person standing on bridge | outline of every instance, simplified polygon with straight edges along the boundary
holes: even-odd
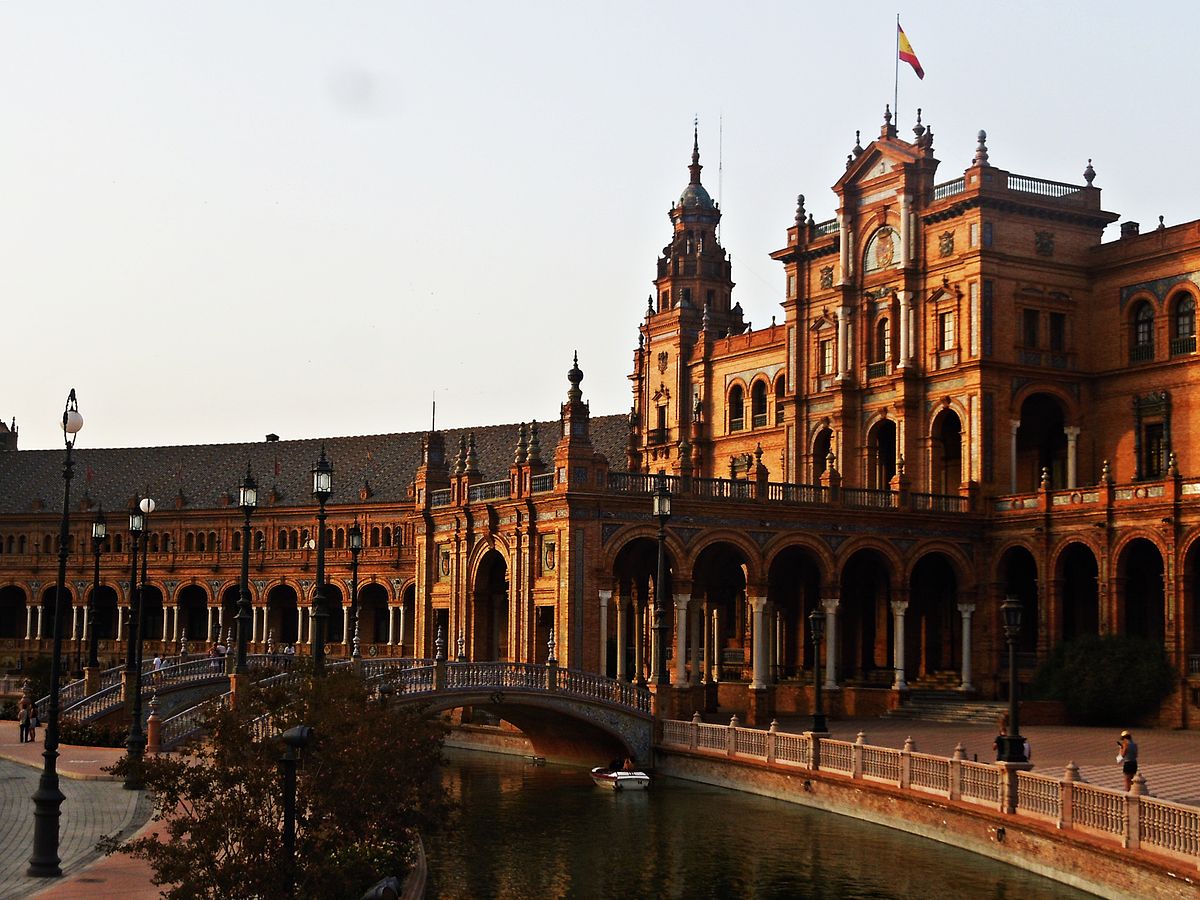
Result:
[[[1138,772],[1138,748],[1129,730],[1123,730],[1118,741],[1119,752],[1117,756],[1117,761],[1122,767],[1126,793],[1131,790],[1133,776]]]
[[[19,741],[22,743],[32,741],[30,730],[30,710],[28,700],[22,699],[19,706],[18,718],[19,728]]]

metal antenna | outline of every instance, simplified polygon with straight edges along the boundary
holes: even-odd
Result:
[[[722,189],[723,175],[723,111],[719,113],[719,134],[718,157],[718,203],[723,202],[723,193]],[[718,220],[715,237],[718,242],[720,241],[720,220]]]

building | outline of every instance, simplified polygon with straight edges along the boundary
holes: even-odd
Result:
[[[472,659],[546,660],[625,678],[653,677],[655,593],[667,612],[672,713],[724,705],[747,709],[752,722],[810,707],[815,650],[808,616],[825,615],[820,663],[833,712],[868,714],[899,704],[908,691],[951,687],[991,697],[1005,690],[1000,604],[1007,595],[1021,599],[1026,620],[1018,645],[1024,675],[1060,641],[1085,633],[1135,633],[1161,640],[1178,669],[1180,688],[1158,714],[1162,724],[1200,724],[1200,630],[1196,629],[1200,477],[1186,474],[1200,452],[1188,388],[1198,377],[1195,309],[1200,290],[1200,221],[1140,234],[1136,223],[1123,223],[1118,241],[1100,240],[1117,215],[1104,211],[1090,160],[1078,185],[1018,175],[992,165],[984,132],[968,168],[939,183],[932,131],[919,120],[907,141],[886,114],[877,139],[854,147],[834,191],[834,218],[817,223],[801,196],[783,248],[771,255],[784,267],[782,315],[756,330],[735,299],[730,260],[718,241],[721,212],[702,184],[698,140],[694,140],[689,181],[674,207],[632,364],[631,414],[591,418],[575,361],[557,423],[325,440],[338,479],[326,534],[333,599],[345,610],[329,620],[335,655],[349,645],[347,530],[357,520],[363,529],[360,641],[368,654],[433,656],[438,650]],[[323,442],[80,451],[69,585],[78,630],[91,589],[88,527],[98,505],[124,511],[148,481],[159,502],[149,537],[149,636],[170,643],[228,632],[239,577],[241,516],[234,495],[247,463],[260,479],[264,501],[254,516],[251,583],[255,645],[310,641],[315,510],[306,479]],[[61,453],[17,451],[15,424],[0,447],[0,663],[46,648],[61,487]],[[115,528],[102,553],[94,622],[108,660],[120,657],[129,587],[127,548]],[[658,524],[650,512],[654,475],[665,472],[675,506],[666,530],[667,581],[656,591]]]

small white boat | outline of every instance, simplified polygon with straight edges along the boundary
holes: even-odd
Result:
[[[638,771],[611,770],[605,767],[596,767],[591,770],[591,776],[594,784],[615,791],[642,790],[648,789],[650,782],[649,776],[644,772]]]

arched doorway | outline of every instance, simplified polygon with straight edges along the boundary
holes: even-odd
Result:
[[[416,638],[417,634],[415,618],[416,595],[415,590],[415,585],[411,584],[403,590],[401,607],[398,611],[400,623],[397,629],[396,640],[400,647],[400,655],[407,655],[415,657],[428,654],[424,648],[417,645]]]
[[[346,639],[345,627],[348,607],[344,604],[342,592],[338,586],[332,583],[327,583],[324,590],[325,602],[325,608],[328,614],[327,623],[327,633],[325,639],[327,654],[331,649],[329,645],[340,644],[344,643]]]
[[[739,548],[727,542],[716,542],[705,547],[697,557],[693,570],[693,597],[702,597],[702,611],[709,633],[708,637],[715,680],[746,681],[752,676],[754,640],[761,637],[770,646],[768,624],[765,635],[753,635],[753,615],[747,600],[747,561]]]
[[[507,562],[499,552],[493,549],[484,554],[475,573],[471,609],[470,658],[475,661],[508,660],[508,625],[509,615]]]
[[[102,584],[95,591],[93,614],[93,623],[96,639],[100,641],[115,640],[117,631],[118,601],[118,595],[113,588]]]
[[[1161,552],[1150,540],[1138,538],[1129,542],[1122,551],[1117,563],[1118,585],[1118,629],[1124,634],[1155,639],[1161,642],[1165,637],[1165,619],[1164,566]]]
[[[905,616],[905,675],[919,679],[941,672],[961,671],[961,627],[957,604],[957,580],[954,569],[948,557],[941,553],[934,552],[921,557],[913,570],[910,582],[909,603]]]
[[[930,490],[935,493],[954,494],[958,492],[962,479],[962,431],[960,418],[953,410],[945,409],[934,420],[931,432]]]
[[[1200,615],[1200,542],[1193,542],[1189,547],[1184,561],[1183,598],[1184,619],[1182,625],[1184,633],[1182,645],[1185,652],[1192,656],[1200,655],[1200,629],[1198,619]]]
[[[375,644],[387,644],[389,637],[389,624],[388,591],[384,585],[377,583],[367,583],[359,587],[359,597],[358,628],[360,648]]]
[[[298,627],[298,597],[294,588],[286,584],[279,584],[271,588],[267,595],[266,604],[266,628],[274,645],[293,645],[299,642]]]
[[[24,590],[18,587],[10,585],[0,589],[0,638],[11,639],[23,639],[26,634],[26,598]]]
[[[867,487],[879,490],[889,489],[892,478],[896,475],[896,461],[897,431],[895,422],[889,419],[885,419],[876,423],[868,434],[867,449]]]
[[[1051,487],[1062,488],[1067,486],[1067,443],[1064,413],[1060,400],[1049,394],[1035,393],[1026,398],[1021,407],[1019,427],[1016,438],[1016,472],[1013,479],[1015,490],[1019,492],[1036,491],[1040,485],[1043,469],[1048,470]]]
[[[179,621],[178,629],[182,639],[185,634],[189,642],[203,641],[207,638],[208,624],[208,596],[206,591],[201,585],[193,584],[181,588],[177,596],[177,614]]]
[[[1037,654],[1041,625],[1036,562],[1031,552],[1025,547],[1010,547],[1000,560],[1000,571],[1006,597],[1014,595],[1022,604],[1022,625],[1017,644],[1018,654]]]
[[[607,656],[613,661],[609,670],[616,677],[642,682],[651,672],[653,609],[653,585],[657,570],[657,541],[647,538],[635,538],[624,545],[616,555],[613,575],[616,586],[614,597],[617,613],[609,617],[609,635]],[[673,564],[671,554],[666,551],[666,563],[668,586]],[[624,660],[618,660],[618,648],[624,648]]]
[[[891,595],[890,567],[885,557],[875,549],[863,549],[854,553],[846,562],[842,571],[837,623],[839,646],[837,668],[840,680],[856,679],[867,683],[890,687],[894,674],[893,625],[890,607]]]
[[[768,596],[776,638],[774,648],[774,677],[779,678],[797,678],[812,666],[813,647],[809,634],[808,616],[820,603],[821,572],[818,561],[811,551],[800,547],[788,547],[779,552],[772,561],[768,573]]]
[[[164,598],[160,589],[152,585],[141,586],[141,599],[142,609],[141,620],[143,624],[142,639],[148,641],[162,641],[164,637]]]
[[[817,483],[828,467],[828,458],[832,448],[832,431],[826,427],[818,432],[813,445],[812,467],[813,471],[813,482]]]
[[[1099,609],[1098,564],[1091,550],[1083,543],[1073,542],[1061,554],[1058,564],[1058,580],[1061,586],[1062,640],[1066,641],[1078,636],[1099,634]]]
[[[41,596],[40,625],[40,630],[35,632],[38,637],[44,639],[52,639],[54,631],[55,603],[57,592],[57,587],[53,585],[44,589]],[[63,605],[64,613],[67,617],[61,632],[65,640],[70,637],[70,629],[71,601],[69,589],[64,585],[64,594]],[[35,630],[36,630],[39,622],[35,621]]]
[[[221,611],[215,630],[214,639],[223,642],[227,645],[236,641],[237,614],[240,597],[240,586],[234,585],[225,588],[221,595]]]

